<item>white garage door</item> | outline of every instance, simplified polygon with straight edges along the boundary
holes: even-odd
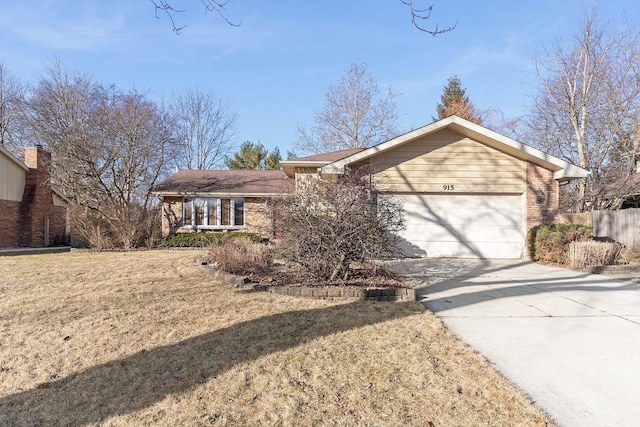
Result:
[[[407,229],[402,233],[403,242],[402,249],[406,256],[489,258],[522,258],[524,246],[522,195],[467,195],[463,194],[449,195],[406,194],[397,196],[404,202]]]

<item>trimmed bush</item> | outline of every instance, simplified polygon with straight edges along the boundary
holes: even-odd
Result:
[[[248,238],[236,238],[211,247],[209,253],[215,262],[218,269],[233,274],[244,275],[252,273],[260,273],[268,271],[272,262],[272,250],[268,245],[257,243]]]
[[[262,237],[254,233],[236,232],[223,232],[199,233],[194,232],[190,233],[183,233],[166,236],[162,240],[160,246],[163,247],[192,247],[199,248],[219,245],[227,241],[236,239],[245,238],[253,242],[258,243],[266,241]]]
[[[615,265],[621,253],[623,246],[618,243],[612,242],[582,241],[574,241],[569,244],[568,250],[569,258],[569,266],[574,269],[583,270],[588,266],[592,266]]]
[[[569,263],[568,246],[571,242],[578,241],[590,241],[592,238],[592,232],[591,228],[583,225],[573,224],[550,224],[548,225],[538,225],[531,228],[527,235],[527,241],[528,253],[532,260],[540,263],[566,265]]]

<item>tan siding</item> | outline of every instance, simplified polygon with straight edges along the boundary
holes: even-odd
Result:
[[[311,179],[318,179],[319,177],[317,168],[296,168],[295,176],[295,180],[296,190],[300,189],[300,186],[306,183]]]
[[[54,193],[52,193],[53,201],[53,205],[59,207],[65,207],[67,206],[67,202],[61,197]]]
[[[25,182],[26,171],[20,167],[13,161],[9,159],[2,153],[0,153],[0,200],[20,201],[22,200]]]
[[[525,182],[526,168],[525,163],[506,154],[450,130],[444,130],[371,158],[371,164],[375,180],[382,189],[389,191],[467,193],[521,193],[525,191]]]

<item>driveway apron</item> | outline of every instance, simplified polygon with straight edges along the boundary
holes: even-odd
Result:
[[[392,265],[412,282],[421,301],[430,310],[437,314],[451,331],[481,354],[562,426],[640,426],[640,284],[627,280],[566,270],[523,261],[431,259],[399,260]]]

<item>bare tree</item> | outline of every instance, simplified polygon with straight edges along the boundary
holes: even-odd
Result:
[[[401,204],[393,199],[391,195],[380,192],[372,184],[369,176],[364,169],[357,171],[348,171],[343,175],[331,180],[313,179],[306,181],[296,189],[296,194],[286,202],[287,214],[283,223],[284,238],[279,247],[280,253],[287,259],[305,267],[321,280],[347,279],[350,273],[351,262],[361,262],[397,254],[398,233],[404,228],[404,217]]]
[[[315,114],[314,123],[309,129],[302,124],[298,124],[298,134],[295,147],[304,153],[319,153],[350,148],[371,146],[395,136],[398,116],[395,99],[399,95],[394,89],[390,88],[381,89],[368,72],[367,65],[361,61],[352,64],[337,84],[331,86],[325,96],[325,105]]]
[[[437,22],[433,28],[427,28],[423,23],[431,18],[434,4],[422,6],[414,6],[414,0],[400,0],[400,2],[407,6],[411,17],[411,21],[415,28],[423,32],[434,36],[451,31],[457,26],[457,22],[451,26],[444,28],[440,28]],[[157,19],[161,14],[168,17],[172,25],[174,32],[179,35],[186,25],[177,25],[175,18],[175,14],[185,12],[185,9],[180,9],[173,6],[173,1],[165,0],[150,0],[154,6]],[[238,26],[241,24],[232,22],[228,17],[226,13],[226,8],[230,0],[218,1],[220,0],[200,0],[204,8],[205,13],[210,12],[216,13],[228,24],[234,26]]]
[[[172,148],[173,137],[170,116],[142,95],[135,92],[125,93],[94,83],[84,75],[71,73],[58,61],[49,69],[49,75],[36,86],[28,102],[27,119],[30,141],[45,145],[53,152],[52,181],[78,206],[70,211],[78,214],[70,218],[71,227],[77,226],[75,230],[91,230],[81,236],[101,245],[107,244],[128,248],[142,244],[151,232],[144,224],[149,224],[149,216],[153,206],[150,189],[167,171],[167,159],[173,157]]]
[[[176,13],[181,13],[185,11],[185,9],[181,9],[174,7],[170,1],[166,0],[150,0],[154,6],[157,19],[161,13],[168,17],[172,25],[174,32],[179,35],[181,31],[187,26],[185,25],[178,25],[176,22],[174,17]],[[205,13],[212,12],[218,15],[228,24],[232,26],[238,26],[241,24],[232,22],[226,15],[226,8],[230,0],[218,1],[220,0],[200,0],[204,8]]]
[[[237,129],[237,114],[231,112],[230,103],[209,92],[203,92],[188,90],[175,96],[172,110],[176,125],[176,133],[180,149],[176,158],[176,166],[180,169],[211,169],[222,165],[226,157],[235,146],[235,140]]]
[[[25,88],[14,78],[8,72],[4,64],[0,62],[0,145],[14,154],[18,154],[20,144],[16,136],[20,129],[20,121],[21,112],[24,106],[25,94]]]
[[[534,106],[527,125],[530,139],[538,141],[542,149],[591,171],[590,179],[582,181],[576,189],[575,202],[571,208],[577,211],[598,207],[598,198],[608,181],[607,175],[611,170],[611,150],[623,140],[634,141],[639,121],[640,83],[639,63],[640,57],[638,48],[639,34],[635,28],[599,23],[595,10],[583,17],[580,30],[572,42],[565,45],[558,40],[535,61],[540,81],[540,90],[534,99]]]

